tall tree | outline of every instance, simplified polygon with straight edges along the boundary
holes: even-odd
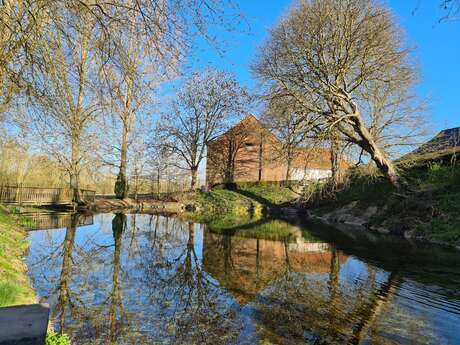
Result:
[[[106,87],[101,88],[102,94],[107,100],[107,104],[114,117],[120,133],[119,152],[119,169],[114,189],[117,198],[126,198],[128,194],[128,180],[127,176],[128,154],[130,143],[130,137],[135,125],[139,113],[146,115],[145,109],[152,101],[152,95],[155,87],[162,81],[166,80],[176,68],[178,63],[178,52],[177,47],[172,47],[168,42],[169,37],[162,32],[153,35],[150,31],[145,30],[142,14],[134,10],[128,10],[132,13],[128,20],[128,25],[122,24],[112,26],[111,40],[116,48],[111,57],[110,62],[103,66],[103,73]],[[127,1],[132,7],[135,1]],[[164,21],[168,18],[159,18]],[[107,53],[103,49],[102,54]]]
[[[91,125],[100,112],[101,106],[95,90],[95,78],[97,74],[97,64],[95,48],[98,43],[98,28],[96,20],[84,8],[72,7],[58,5],[49,9],[56,25],[50,25],[45,34],[47,45],[40,48],[43,60],[43,68],[32,76],[33,86],[30,91],[32,98],[34,109],[31,113],[34,117],[33,122],[37,134],[41,136],[46,145],[67,170],[70,177],[70,186],[74,191],[74,201],[80,202],[79,187],[80,175],[86,152],[82,146],[83,140],[88,134]]]
[[[171,110],[162,116],[159,126],[163,147],[172,154],[180,158],[179,166],[190,171],[191,179],[191,189],[196,188],[198,168],[205,156],[206,146],[212,139],[224,131],[232,119],[243,113],[249,102],[249,97],[247,91],[239,85],[235,78],[231,74],[210,69],[201,72],[197,72],[187,79],[171,105]]]
[[[336,130],[367,153],[381,171],[395,186],[399,186],[399,176],[390,158],[371,131],[368,119],[373,117],[362,106],[363,100],[361,91],[371,83],[383,86],[414,74],[414,68],[409,60],[410,51],[405,43],[401,29],[396,23],[390,11],[372,0],[314,0],[302,2],[291,10],[288,16],[284,17],[272,32],[270,38],[261,51],[254,67],[255,75],[267,85],[268,93],[273,96],[294,98],[304,112],[318,114],[323,132]],[[409,82],[406,87],[413,86]]]

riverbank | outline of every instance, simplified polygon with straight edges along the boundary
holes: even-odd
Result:
[[[359,169],[353,170],[344,185],[332,193],[325,191],[327,184],[312,184],[302,190],[297,186],[286,186],[270,183],[254,183],[237,185],[234,189],[215,188],[208,192],[187,192],[175,195],[167,200],[100,200],[94,209],[103,212],[125,209],[146,212],[164,212],[181,214],[191,221],[210,224],[215,228],[226,228],[230,225],[236,226],[252,223],[267,215],[282,215],[295,209],[300,213],[306,213],[307,217],[332,225],[342,223],[363,229],[383,233],[388,233],[435,243],[446,244],[460,247],[460,166],[453,161],[451,153],[438,156],[423,157],[417,161],[398,163],[404,187],[397,190],[384,178],[374,171]]]
[[[233,189],[216,188],[208,192],[197,192],[185,195],[181,201],[188,206],[187,209],[193,209],[193,217],[194,221],[204,223],[212,223],[217,227],[230,222],[237,223],[248,223],[260,218],[264,215],[275,213],[295,200],[301,195],[296,192],[296,188],[275,184],[263,183],[261,184],[242,184],[237,186]]]
[[[29,245],[26,239],[27,234],[19,225],[17,219],[9,213],[6,208],[0,205],[0,307],[24,304],[31,304],[37,302],[36,297],[29,278],[27,274],[27,268],[23,260],[27,252]]]
[[[99,199],[83,208],[83,210],[89,210],[97,213],[112,212],[116,213],[125,211],[146,212],[153,211],[171,213],[179,213],[184,211],[185,205],[179,200],[157,200],[149,199],[137,200],[129,198],[124,199]]]
[[[407,168],[400,165],[400,171],[404,184],[401,190],[397,190],[385,179],[381,176],[356,172],[350,176],[349,183],[333,194],[319,193],[301,206],[308,210],[310,217],[330,224],[343,223],[382,233],[389,233],[434,243],[445,244],[460,247],[460,165],[453,163],[449,156],[415,162]]]

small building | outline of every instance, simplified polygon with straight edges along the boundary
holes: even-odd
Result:
[[[206,182],[208,187],[223,183],[254,182],[268,181],[273,182],[286,180],[287,172],[287,160],[283,157],[281,141],[270,131],[262,125],[260,121],[252,115],[248,115],[240,122],[226,132],[209,143],[207,149]],[[289,180],[294,181],[316,180],[326,178],[331,175],[331,159],[329,150],[320,148],[297,148],[291,164],[291,172]],[[347,167],[346,162],[341,162],[342,167]]]

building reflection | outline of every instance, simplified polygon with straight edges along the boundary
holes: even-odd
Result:
[[[204,232],[203,247],[203,268],[230,292],[240,305],[244,305],[251,301],[273,281],[287,272],[326,274],[333,268],[337,277],[340,264],[346,261],[347,257],[336,250],[332,250],[329,244],[321,242],[308,242],[299,234],[289,241],[278,241],[225,235],[214,233],[208,229]]]

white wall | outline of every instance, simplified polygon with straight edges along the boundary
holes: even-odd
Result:
[[[327,178],[331,176],[332,175],[331,170],[317,169],[304,169],[294,168],[291,174],[291,179],[300,181],[301,180],[315,180]]]

